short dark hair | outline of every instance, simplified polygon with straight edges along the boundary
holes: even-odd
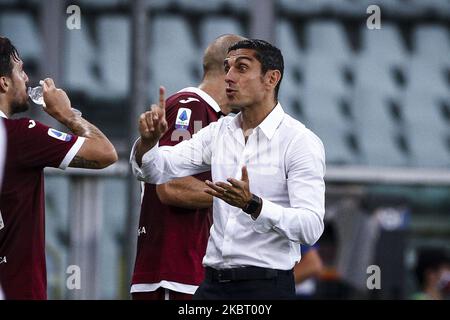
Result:
[[[281,74],[280,80],[275,88],[275,97],[278,101],[278,93],[283,76],[284,70],[284,60],[281,51],[276,47],[266,41],[258,39],[248,39],[237,42],[228,49],[228,52],[239,49],[252,49],[256,51],[256,58],[261,64],[261,70],[263,75],[269,70],[279,70]]]
[[[6,76],[10,77],[12,73],[13,65],[11,62],[11,58],[15,59],[16,60],[20,60],[20,57],[17,50],[8,38],[0,36],[0,76]]]
[[[425,283],[425,274],[427,270],[435,271],[446,264],[450,264],[450,259],[448,251],[446,249],[440,248],[427,247],[418,249],[417,263],[416,261],[415,272],[419,283],[422,287]]]

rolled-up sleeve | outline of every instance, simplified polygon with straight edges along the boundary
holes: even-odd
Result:
[[[318,138],[310,132],[292,142],[286,153],[287,183],[289,197],[290,207],[286,208],[262,198],[263,202],[261,213],[254,223],[254,231],[261,233],[269,232],[272,228],[292,241],[304,244],[311,245],[315,243],[320,237],[324,230],[325,198],[325,184],[324,180],[325,170],[325,154],[323,145],[319,138]]]
[[[136,143],[133,147],[130,157],[130,162],[133,173],[136,177],[139,180],[154,184],[162,184],[173,179],[193,175],[210,170],[211,156],[211,141],[215,123],[213,123],[193,135],[191,139],[185,140],[174,146],[155,146],[144,154],[142,160],[142,164],[140,168],[135,159]]]

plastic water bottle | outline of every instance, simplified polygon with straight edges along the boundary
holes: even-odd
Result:
[[[32,101],[36,104],[46,107],[45,104],[43,96],[43,92],[42,81],[40,81],[40,85],[33,88],[31,87],[28,88],[28,95]],[[72,108],[72,111],[77,115],[81,116],[83,114],[78,109]]]

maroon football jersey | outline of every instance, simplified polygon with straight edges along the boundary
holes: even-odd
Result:
[[[204,270],[202,264],[202,260],[205,254],[210,229],[212,222],[212,209],[186,209],[162,204],[156,193],[156,185],[150,184],[145,184],[144,196],[142,200],[138,235],[137,253],[132,284],[151,284],[166,280],[191,285],[199,285],[204,277]],[[189,139],[193,134],[210,123],[218,120],[218,107],[215,103],[216,109],[200,96],[192,91],[199,93],[199,89],[188,88],[183,91],[169,97],[166,102],[166,115],[168,126],[168,130],[159,141],[160,146],[169,145],[175,145],[185,139]],[[207,179],[211,180],[210,171],[194,176],[203,181]]]
[[[0,280],[6,299],[46,299],[45,225],[44,180],[43,167],[60,167],[65,169],[81,146],[81,140],[77,143],[78,137],[55,130],[33,120],[27,119],[12,120],[4,118],[4,123],[7,133],[7,150],[4,177],[0,200],[0,212],[3,226],[0,230]]]

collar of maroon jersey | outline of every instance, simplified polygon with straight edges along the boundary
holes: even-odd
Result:
[[[221,111],[220,107],[219,106],[215,100],[208,94],[204,91],[196,87],[187,87],[177,92],[189,92],[194,93],[201,97],[205,102],[207,102],[210,107],[217,113]]]
[[[0,117],[7,119],[7,117],[5,113],[4,112],[0,110]]]

